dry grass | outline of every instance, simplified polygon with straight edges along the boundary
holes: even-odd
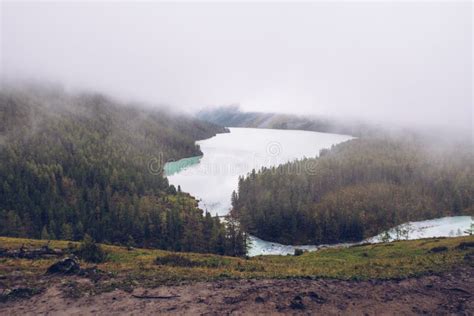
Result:
[[[413,241],[402,241],[385,244],[378,244],[336,249],[328,249],[296,256],[261,256],[248,259],[228,257],[207,254],[185,253],[175,253],[161,250],[141,249],[128,250],[124,247],[103,245],[104,250],[108,251],[109,260],[96,266],[108,275],[107,281],[100,284],[102,289],[137,285],[146,286],[156,286],[162,284],[174,284],[182,282],[212,280],[226,278],[288,278],[299,277],[353,279],[378,279],[401,278],[448,270],[457,265],[473,264],[466,260],[466,255],[474,252],[473,248],[463,249],[455,248],[462,242],[474,242],[474,236],[467,237],[428,239]],[[33,260],[0,258],[0,275],[6,279],[13,274],[20,274],[26,278],[33,279],[43,274],[55,259],[45,259]],[[39,247],[45,245],[46,241],[0,237],[0,248]],[[66,249],[69,243],[65,241],[51,241],[50,247]],[[435,252],[429,251],[435,247],[446,247],[447,251]],[[87,267],[93,266],[82,262],[80,266]]]

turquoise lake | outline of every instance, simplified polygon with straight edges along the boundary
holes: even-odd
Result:
[[[201,208],[208,211],[212,214],[225,215],[229,212],[231,205],[230,201],[232,192],[237,189],[238,177],[247,174],[253,169],[257,170],[263,167],[271,167],[297,159],[317,156],[321,149],[352,139],[352,136],[306,131],[245,128],[229,128],[230,133],[219,134],[214,137],[197,142],[204,156],[186,158],[165,165],[165,173],[168,177],[170,183],[176,186],[180,185],[182,190],[191,194],[199,200]]]

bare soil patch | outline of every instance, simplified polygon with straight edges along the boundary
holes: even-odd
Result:
[[[21,298],[0,303],[0,315],[56,314],[79,315],[97,314],[104,315],[134,314],[139,315],[151,315],[159,313],[223,315],[221,314],[291,314],[352,315],[447,314],[470,315],[474,314],[474,267],[463,267],[445,273],[401,280],[389,280],[349,281],[325,279],[314,280],[306,279],[227,280],[172,286],[162,286],[151,289],[138,287],[129,292],[117,289],[110,292],[92,296],[86,295],[72,296],[65,292],[64,279],[60,282],[55,282],[41,293],[28,298]],[[71,278],[78,283],[91,282],[76,276]]]

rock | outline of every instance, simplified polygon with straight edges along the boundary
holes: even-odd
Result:
[[[40,247],[42,248],[29,249],[23,246],[19,249],[10,249],[12,250],[4,249],[0,249],[0,257],[15,258],[34,259],[49,258],[56,257],[64,255],[64,251],[57,249],[52,249],[47,245]]]
[[[320,296],[315,292],[312,291],[308,293],[309,298],[313,301],[317,303],[322,304],[326,302],[326,299]]]
[[[468,262],[471,266],[474,266],[474,253],[469,253],[464,256],[464,260]]]
[[[294,252],[294,256],[299,256],[303,254],[304,252],[304,250],[303,249],[295,248]]]
[[[260,304],[263,303],[264,303],[264,299],[262,297],[258,296],[255,298],[255,302]]]
[[[235,304],[241,301],[242,300],[238,297],[224,297],[224,303],[227,304]]]
[[[78,272],[77,274],[84,277],[91,279],[93,281],[97,281],[106,276],[107,276],[107,273],[97,268],[97,266],[93,266],[95,267],[84,268],[84,269],[81,268]],[[133,281],[137,282],[134,280],[133,280]]]
[[[40,292],[40,290],[34,288],[30,288],[20,287],[21,288],[9,289],[5,290],[4,292],[0,294],[0,302],[5,302],[9,300],[22,299],[29,298],[36,294]]]
[[[467,241],[469,242],[461,242],[456,248],[461,250],[465,250],[470,248],[474,248],[474,242]]]
[[[68,257],[61,260],[55,263],[48,268],[47,273],[48,274],[75,274],[80,272],[80,266],[76,257],[72,256],[74,257]]]
[[[290,308],[294,309],[298,309],[301,310],[305,309],[305,305],[304,305],[302,297],[298,295],[296,295],[292,300],[290,303]]]
[[[430,250],[431,253],[435,253],[444,252],[448,250],[449,249],[445,246],[438,246],[440,247],[435,247]]]

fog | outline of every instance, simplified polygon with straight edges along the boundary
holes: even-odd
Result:
[[[471,2],[347,2],[285,3],[276,4],[266,3],[208,3],[94,2],[17,2],[1,1],[1,80],[8,81],[20,78],[56,82],[69,89],[86,89],[103,92],[125,100],[136,100],[154,104],[163,104],[189,112],[208,106],[238,104],[245,110],[331,116],[416,125],[437,125],[472,131],[473,113],[472,106],[472,6]]]

